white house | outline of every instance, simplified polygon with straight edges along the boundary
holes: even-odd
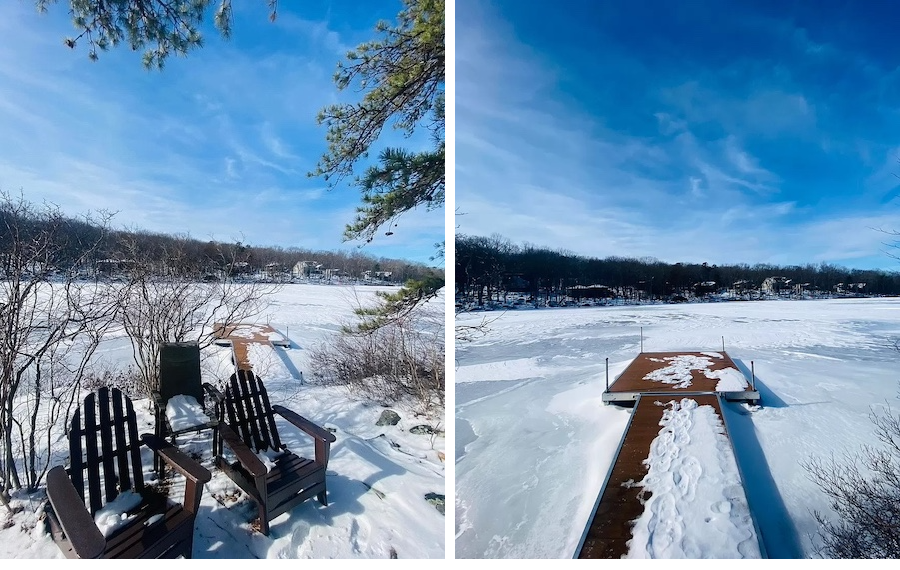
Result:
[[[760,287],[764,293],[777,294],[785,290],[789,290],[791,287],[792,280],[781,276],[773,276],[765,279]]]
[[[309,277],[321,274],[322,270],[322,265],[315,261],[300,261],[295,264],[292,270],[292,277]]]

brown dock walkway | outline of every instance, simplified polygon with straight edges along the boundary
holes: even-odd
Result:
[[[620,448],[600,495],[596,508],[588,525],[577,558],[620,558],[629,552],[627,543],[631,538],[632,522],[640,517],[644,508],[638,496],[642,487],[625,483],[641,481],[648,472],[644,462],[650,454],[651,443],[659,434],[661,420],[666,409],[665,405],[671,398],[667,393],[641,396],[633,412]],[[692,398],[700,405],[711,405],[721,419],[721,410],[718,399],[714,394],[692,395],[683,394],[678,396]]]
[[[634,484],[643,480],[649,467],[644,463],[650,456],[651,444],[660,433],[660,425],[667,403],[674,399],[691,398],[701,406],[710,405],[725,428],[726,437],[731,441],[721,407],[721,399],[759,402],[753,379],[748,380],[725,352],[660,352],[639,354],[603,395],[604,403],[634,405],[631,417],[575,554],[575,558],[621,558],[629,552],[628,542],[632,539],[633,523],[643,515],[644,507],[639,497],[642,488]],[[765,549],[751,510],[751,515],[761,553],[765,558]]]
[[[268,344],[272,346],[279,346],[290,347],[290,341],[269,325],[242,323],[223,324],[215,322],[213,334],[215,338],[229,342],[233,349],[235,365],[238,370],[252,370],[252,364],[249,360],[249,344]]]

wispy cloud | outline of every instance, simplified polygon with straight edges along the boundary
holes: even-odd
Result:
[[[898,211],[878,211],[897,196],[897,166],[870,157],[891,155],[900,140],[900,120],[886,113],[867,114],[855,123],[844,115],[850,103],[886,89],[881,80],[830,93],[828,74],[815,67],[860,57],[771,14],[749,14],[753,7],[741,6],[747,45],[723,46],[730,58],[705,49],[703,34],[716,35],[688,7],[672,6],[681,27],[678,34],[641,45],[621,31],[640,19],[649,34],[667,27],[626,7],[572,19],[566,34],[555,35],[539,22],[546,14],[534,3],[511,8],[466,0],[457,4],[457,182],[458,232],[483,235],[499,233],[519,243],[528,242],[598,256],[650,256],[669,261],[708,261],[712,263],[799,263],[825,261],[852,265],[889,267],[895,262],[880,252],[884,235],[870,229],[875,220],[900,226]],[[893,141],[883,133],[885,120],[896,126]],[[722,10],[713,3],[702,10]]]
[[[786,92],[774,87],[757,88],[731,93],[705,87],[698,81],[692,79],[686,83],[661,89],[659,102],[682,120],[684,125],[713,122],[719,125],[727,132],[738,132],[772,137],[784,134],[801,135],[809,133],[816,123],[815,110],[802,94]],[[745,72],[739,64],[731,73]],[[713,79],[709,83],[715,84]]]
[[[252,13],[241,6],[236,14],[234,38],[225,42],[211,29],[206,33],[207,46],[182,58],[172,58],[161,73],[143,70],[139,56],[122,47],[102,54],[98,63],[89,62],[84,49],[68,50],[61,39],[72,32],[64,6],[52,7],[47,15],[37,15],[28,3],[12,2],[0,9],[0,104],[0,189],[17,192],[20,188],[31,201],[50,200],[72,215],[99,208],[117,212],[114,224],[221,239],[242,234],[244,242],[325,249],[356,248],[342,241],[344,226],[353,219],[360,193],[349,186],[324,192],[324,181],[306,176],[326,148],[325,129],[315,122],[318,110],[341,96],[332,82],[332,72],[349,47],[373,37],[376,20],[394,18],[400,7],[393,2],[373,3],[365,13],[338,9],[308,21],[282,6],[275,24],[268,21],[264,6]],[[443,234],[443,212],[413,213],[404,239],[377,238],[379,255],[427,261]],[[388,132],[385,143],[402,143],[402,138]]]

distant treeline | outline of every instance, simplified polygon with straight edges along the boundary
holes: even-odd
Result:
[[[106,220],[82,220],[68,217],[56,209],[35,207],[30,204],[6,198],[0,201],[0,256],[14,255],[13,249],[29,241],[29,236],[50,235],[56,246],[49,249],[48,256],[35,271],[69,271],[74,269],[92,276],[102,273],[114,273],[135,264],[155,267],[161,271],[208,276],[266,272],[286,275],[296,271],[298,262],[309,262],[304,269],[307,277],[312,272],[360,279],[366,275],[385,281],[400,283],[434,274],[436,270],[420,263],[372,256],[358,251],[318,251],[298,247],[256,246],[247,244],[197,240],[185,235],[174,235],[138,230],[114,230],[107,227]]]
[[[456,235],[455,284],[457,296],[479,304],[491,300],[503,300],[503,294],[517,292],[546,297],[570,295],[576,297],[585,292],[583,287],[600,286],[589,289],[595,297],[600,290],[611,296],[637,296],[659,298],[699,295],[726,291],[741,292],[766,290],[770,292],[792,293],[817,292],[877,295],[900,295],[900,272],[851,269],[826,263],[789,266],[762,264],[717,265],[705,263],[667,263],[648,257],[638,259],[622,257],[591,258],[564,251],[530,245],[519,246],[499,235],[488,237]]]

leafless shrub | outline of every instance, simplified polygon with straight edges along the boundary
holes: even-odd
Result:
[[[134,361],[141,380],[142,397],[148,397],[158,386],[159,364],[159,348],[162,343],[197,341],[203,349],[214,341],[214,325],[240,322],[259,314],[267,307],[271,295],[279,289],[281,285],[254,281],[239,282],[234,279],[234,262],[226,263],[222,273],[222,279],[210,282],[203,281],[201,273],[187,256],[187,238],[168,243],[161,262],[147,255],[136,240],[120,242],[121,254],[128,261],[124,284],[118,285],[119,321],[132,342]]]
[[[864,446],[860,452],[846,455],[840,460],[833,457],[827,462],[815,457],[802,464],[809,476],[828,497],[835,516],[831,517],[817,511],[813,513],[820,526],[819,533],[822,543],[819,554],[831,558],[900,558],[900,415],[895,415],[891,407],[883,411],[874,411],[870,414],[880,446]]]
[[[124,369],[118,368],[105,368],[92,370],[86,374],[82,382],[82,388],[86,391],[95,391],[100,388],[104,387],[117,388],[133,399],[145,397],[142,378],[140,374],[134,366],[130,365]]]
[[[91,260],[103,238],[108,216],[102,215],[99,227],[65,217],[54,205],[35,206],[24,199],[0,192],[0,430],[0,495],[24,486],[33,493],[49,467],[50,447],[56,425],[66,425],[80,390],[80,383],[87,365],[114,316],[116,307],[101,284],[80,280],[79,273]]]
[[[346,385],[359,396],[387,405],[412,397],[424,412],[444,404],[445,376],[445,356],[443,314],[431,308],[419,307],[403,317],[377,328],[360,331],[348,328],[339,335],[311,349],[311,360],[316,369],[312,374],[313,380],[330,385]]]

